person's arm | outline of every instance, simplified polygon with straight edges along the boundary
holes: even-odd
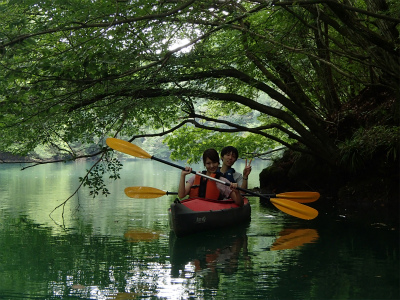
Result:
[[[237,186],[243,189],[247,189],[248,187],[248,178],[247,176],[245,181],[244,178],[242,174],[237,172],[235,172],[234,178],[236,183],[239,185]],[[245,192],[243,191],[240,193],[244,194]]]
[[[236,172],[233,174],[234,180],[238,185],[238,187],[242,187],[243,183],[243,177],[241,173]]]
[[[230,194],[230,197],[237,205],[242,206],[243,206],[244,202],[243,198],[240,192],[236,189],[237,185],[237,183],[231,183],[231,186],[230,186],[232,190]]]
[[[248,187],[248,177],[250,174],[252,169],[251,168],[251,164],[252,160],[249,161],[249,164],[247,164],[247,160],[246,158],[245,167],[243,171],[243,175],[242,179],[243,179],[242,183],[240,187],[244,189],[247,189]]]
[[[243,175],[242,179],[242,183],[240,187],[243,189],[248,189],[248,176],[244,177]]]
[[[185,181],[186,175],[190,174],[192,170],[190,167],[186,167],[185,170],[182,170],[180,178],[179,186],[178,191],[178,197],[180,198],[184,198],[189,192],[192,185],[192,183],[186,183]]]

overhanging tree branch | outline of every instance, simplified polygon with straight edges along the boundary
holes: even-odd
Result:
[[[399,18],[395,18],[387,15],[381,14],[379,14],[352,6],[341,3],[335,0],[316,0],[284,1],[274,0],[273,2],[272,0],[272,5],[277,6],[307,6],[317,4],[329,4],[334,5],[346,10],[353,11],[364,14],[364,15],[371,16],[378,19],[381,19],[393,22],[396,24],[400,23],[400,19]]]
[[[260,135],[264,137],[275,141],[295,151],[299,151],[299,152],[312,154],[312,152],[306,149],[298,147],[294,144],[291,144],[284,141],[274,136],[259,130],[253,130],[252,128],[234,129],[226,129],[212,126],[208,126],[200,123],[194,120],[189,120],[187,121],[191,123],[196,126],[195,127],[218,132],[244,132],[242,131],[251,132]],[[269,126],[264,126],[265,128],[263,129],[267,129],[276,128],[275,125],[277,124],[272,124]]]
[[[270,135],[264,132],[264,130],[271,129],[275,128],[279,130],[288,135],[289,138],[297,140],[302,143],[303,143],[302,137],[292,132],[286,128],[278,124],[274,123],[262,126],[254,127],[248,127],[239,125],[228,121],[216,119],[201,115],[197,114],[194,114],[189,117],[201,119],[207,121],[230,126],[231,128],[224,128],[218,127],[208,126],[209,128],[213,128],[217,131],[222,132],[249,132],[257,134],[274,140],[281,143],[281,139],[276,140]],[[197,122],[195,123],[204,126],[204,125]]]
[[[76,31],[81,29],[92,28],[107,28],[113,25],[118,25],[131,23],[146,20],[161,20],[171,15],[176,14],[183,13],[184,10],[197,0],[190,0],[164,13],[146,15],[138,17],[130,18],[125,18],[122,20],[115,20],[114,17],[112,22],[92,23],[74,22],[81,25],[77,26],[63,27],[58,28],[50,29],[30,34],[25,34],[15,38],[8,42],[3,42],[0,46],[0,50],[14,45],[22,42],[27,39],[39,36],[47,35],[63,31],[67,32]]]

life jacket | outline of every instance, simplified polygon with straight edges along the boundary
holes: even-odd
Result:
[[[216,181],[210,180],[209,179],[199,175],[195,175],[194,183],[193,184],[189,193],[190,198],[191,197],[200,197],[208,199],[219,200],[222,198],[220,194],[220,192],[216,184]],[[218,172],[211,174],[211,177],[218,179],[221,177],[222,173]],[[206,174],[206,170],[201,173]]]
[[[235,169],[233,168],[228,169],[224,174],[223,172],[223,177],[224,177],[230,181],[230,182],[235,183],[236,183],[236,181],[234,177]]]

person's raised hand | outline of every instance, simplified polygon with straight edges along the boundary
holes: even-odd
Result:
[[[185,170],[182,170],[181,175],[185,176],[191,173],[192,172],[192,168],[188,167],[185,167]]]
[[[251,164],[252,160],[251,158],[248,164],[247,158],[245,162],[245,167],[243,171],[243,177],[248,177],[251,172],[252,169]]]

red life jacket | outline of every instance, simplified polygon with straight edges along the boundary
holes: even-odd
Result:
[[[193,184],[189,193],[190,198],[191,197],[200,197],[208,199],[218,200],[222,199],[221,198],[220,192],[216,184],[216,181],[210,180],[206,178],[199,175],[195,175],[194,183]],[[213,177],[217,179],[221,176],[221,172],[219,172],[211,174],[211,177]],[[207,173],[203,170],[203,174]]]

